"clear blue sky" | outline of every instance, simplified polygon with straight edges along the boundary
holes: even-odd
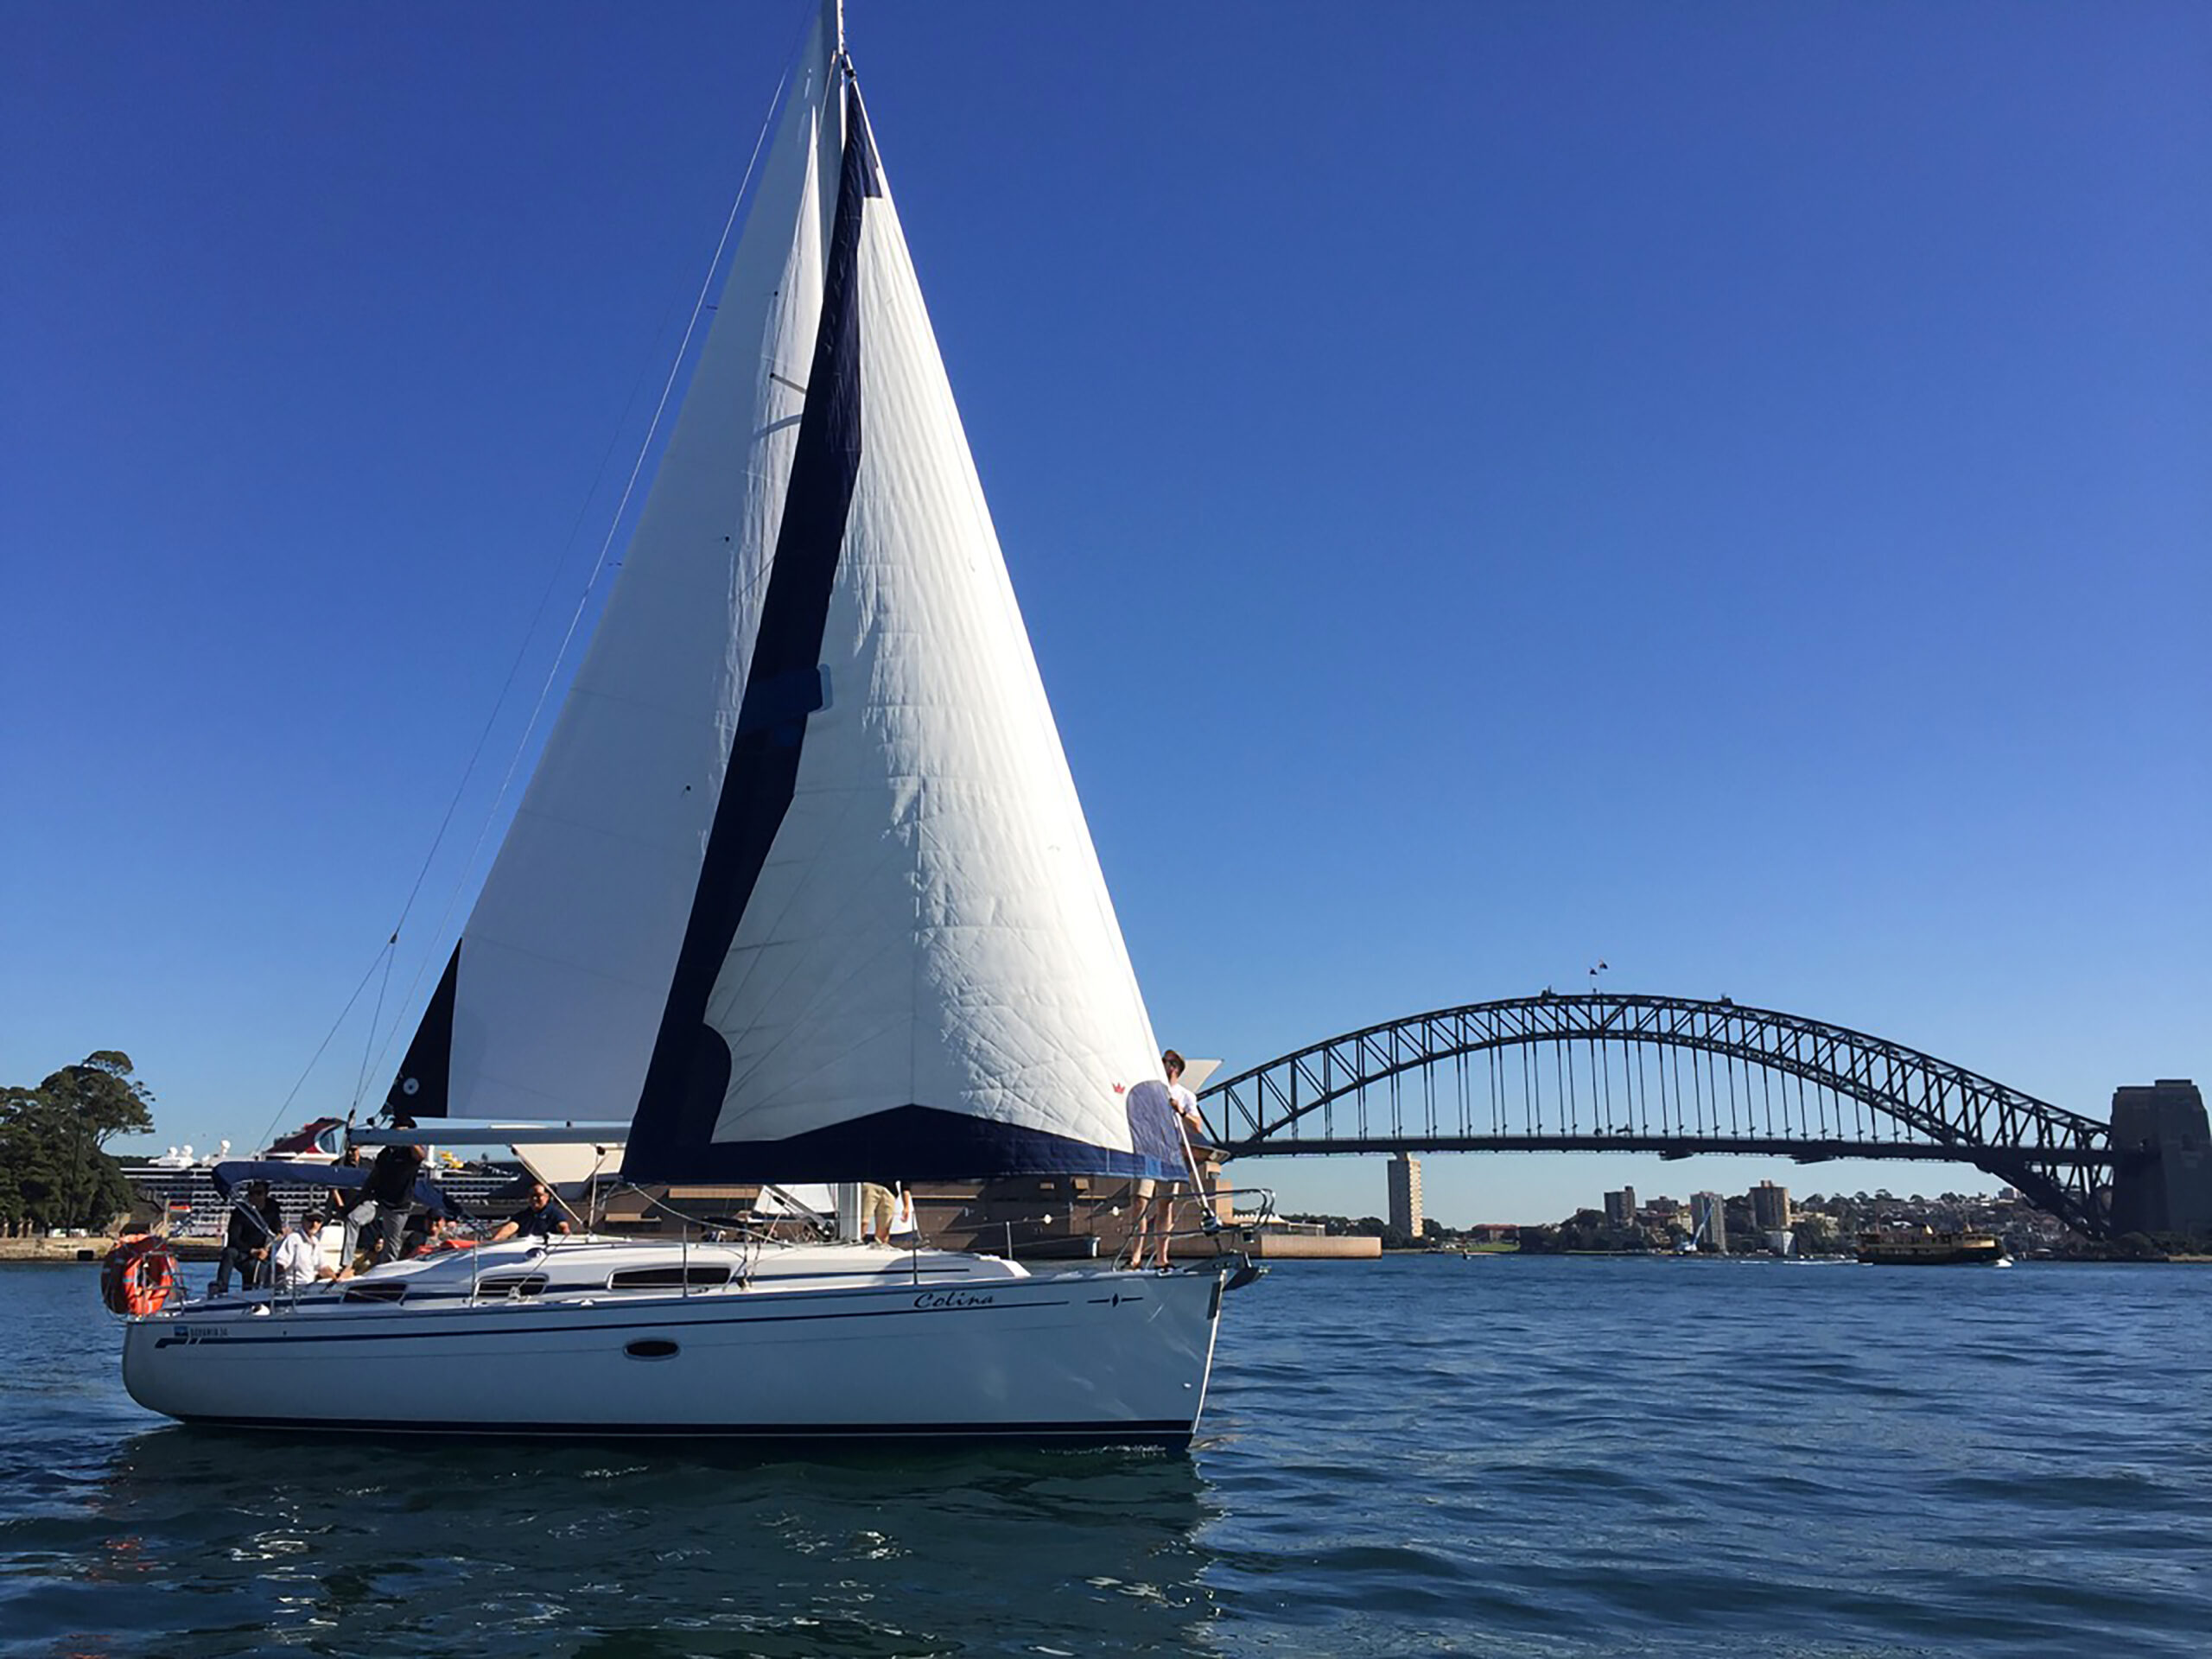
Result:
[[[1877,1032],[2098,1115],[2116,1084],[2212,1072],[2212,10],[2198,4],[853,4],[854,55],[1092,825],[1162,1039],[1241,1067],[1370,1021],[1580,980],[1602,956],[1613,988],[1731,996]],[[18,2],[0,10],[0,1082],[29,1082],[97,1047],[127,1049],[159,1097],[160,1140],[241,1142],[352,1101],[368,1052],[410,1027],[474,879],[467,859],[613,505],[805,5],[92,6]],[[1464,1157],[1428,1162],[1430,1211],[1446,1221],[1552,1218],[1610,1186],[1987,1186],[1968,1170]],[[396,953],[291,1103],[284,1103],[396,921],[517,654],[524,664]],[[1379,1165],[1309,1161],[1269,1170],[1290,1206],[1378,1211]]]

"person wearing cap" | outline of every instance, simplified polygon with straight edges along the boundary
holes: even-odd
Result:
[[[282,1213],[265,1179],[248,1183],[232,1209],[211,1294],[218,1297],[228,1294],[232,1268],[238,1269],[243,1290],[253,1290],[260,1283],[271,1246],[283,1229]]]
[[[287,1230],[276,1242],[270,1257],[274,1290],[279,1294],[295,1294],[321,1278],[333,1276],[333,1270],[321,1265],[320,1236],[324,1217],[319,1211],[310,1211],[302,1217],[298,1230]]]

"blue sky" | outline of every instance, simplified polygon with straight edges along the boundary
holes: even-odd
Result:
[[[1375,1020],[1580,980],[1602,956],[1613,988],[1732,996],[1878,1033],[2098,1115],[2117,1084],[2212,1072],[2207,623],[2212,620],[2212,13],[2192,5],[853,4],[854,56],[1070,754],[1162,1039],[1241,1067]],[[577,3],[450,9],[14,5],[0,11],[0,1081],[29,1082],[96,1047],[127,1049],[159,1097],[160,1140],[248,1141],[381,1088],[482,867],[469,857],[593,556],[805,6]],[[1429,1210],[1446,1221],[1551,1218],[1610,1186],[1986,1187],[1970,1170],[1465,1156],[1428,1162]],[[1380,1166],[1314,1160],[1266,1169],[1291,1206],[1379,1211]],[[314,1058],[405,908],[395,963]],[[492,733],[411,910],[408,898],[487,721]]]

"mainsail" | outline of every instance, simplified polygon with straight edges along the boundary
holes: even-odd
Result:
[[[826,18],[806,46],[692,389],[593,645],[396,1086],[405,1109],[484,1118],[632,1120],[624,1173],[633,1180],[914,1179],[1061,1169],[1160,1175],[1173,1166],[1130,1119],[1130,1089],[1157,1074],[1157,1047],[1053,722],[850,67]]]

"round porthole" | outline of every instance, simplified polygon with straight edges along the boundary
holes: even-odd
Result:
[[[646,1338],[630,1342],[625,1351],[632,1357],[648,1360],[663,1359],[675,1356],[678,1351],[678,1344],[673,1341],[658,1338]]]

